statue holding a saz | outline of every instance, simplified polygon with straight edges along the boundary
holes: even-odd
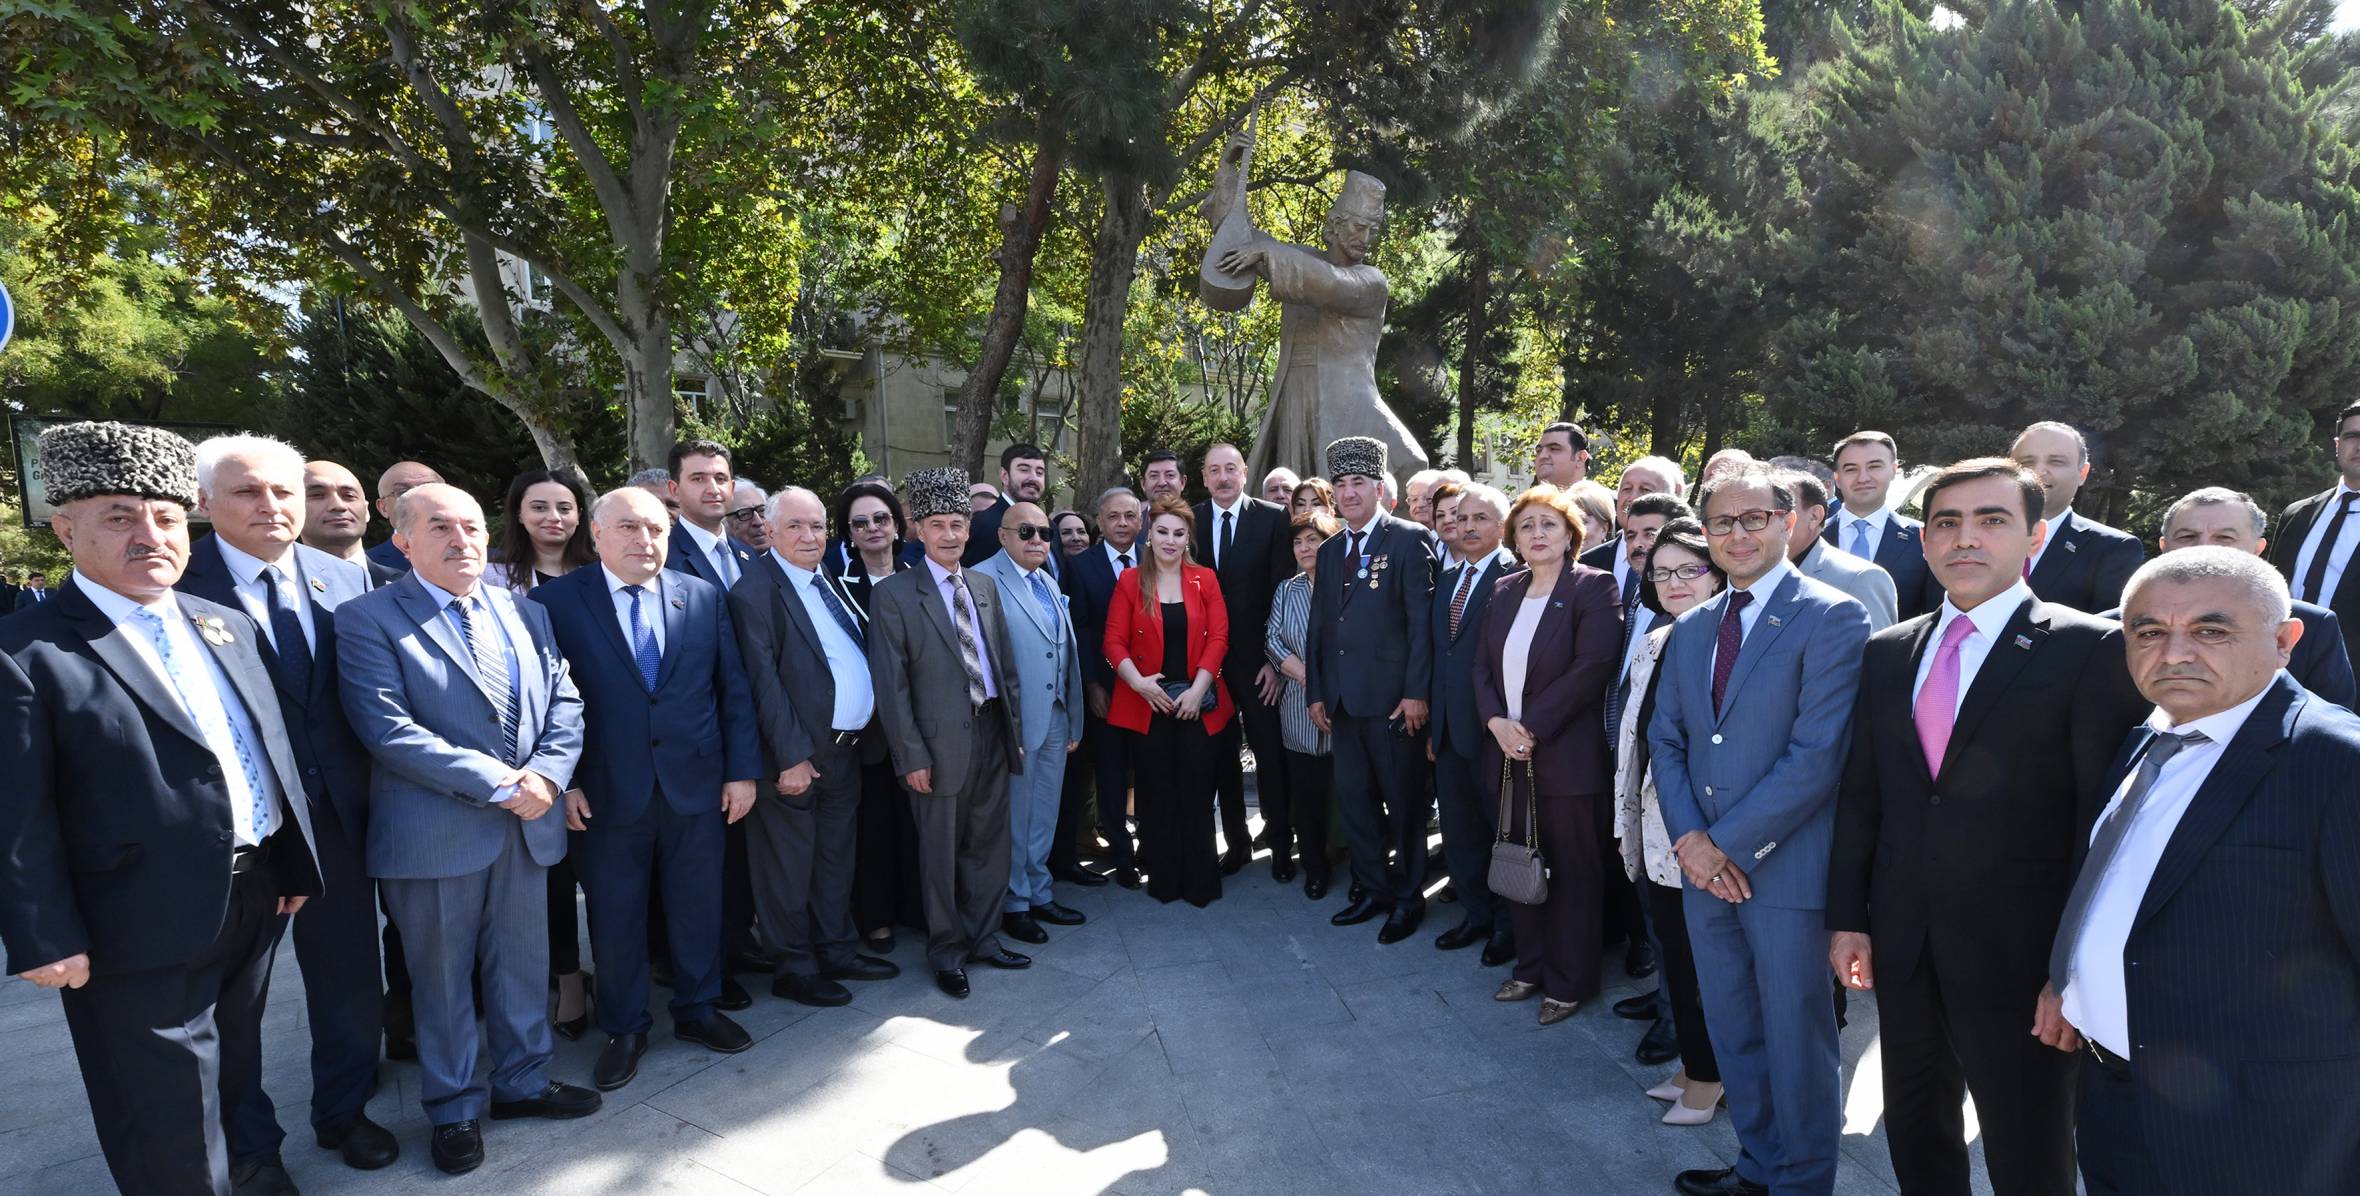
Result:
[[[1362,172],[1347,171],[1342,191],[1327,215],[1322,248],[1283,243],[1252,224],[1245,201],[1247,166],[1254,139],[1251,131],[1230,138],[1202,212],[1215,230],[1200,271],[1200,300],[1216,310],[1233,313],[1250,305],[1257,283],[1265,281],[1282,308],[1279,354],[1269,402],[1249,462],[1249,478],[1259,479],[1279,464],[1307,472],[1318,467],[1324,446],[1344,436],[1369,436],[1387,444],[1391,466],[1402,478],[1428,466],[1428,456],[1378,394],[1374,365],[1390,294],[1385,275],[1365,260],[1383,224],[1384,183]]]

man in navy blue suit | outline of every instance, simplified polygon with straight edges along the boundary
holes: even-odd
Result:
[[[1062,580],[1076,628],[1084,680],[1086,712],[1084,743],[1094,772],[1101,835],[1109,842],[1116,883],[1135,890],[1141,883],[1125,809],[1130,783],[1130,760],[1125,734],[1105,722],[1114,678],[1102,645],[1109,607],[1118,577],[1137,565],[1141,547],[1136,543],[1142,524],[1142,503],[1129,488],[1115,487],[1100,496],[1095,508],[1100,542],[1072,558]]]
[[[289,742],[303,776],[324,888],[292,921],[296,955],[302,974],[311,1047],[311,1123],[319,1145],[340,1151],[346,1164],[365,1170],[387,1166],[399,1156],[395,1137],[367,1117],[365,1106],[376,1090],[383,998],[380,984],[376,887],[367,875],[364,852],[368,815],[369,757],[347,723],[338,688],[334,608],[370,589],[366,569],[297,542],[305,522],[304,459],[293,447],[267,437],[239,435],[210,438],[196,449],[201,503],[215,531],[193,545],[178,590],[246,612],[259,626],[263,660],[277,691]],[[228,1121],[234,1172],[277,1168],[283,1132],[258,1074],[235,1099]]]
[[[2016,439],[2008,455],[2040,477],[2047,493],[2044,506],[2045,538],[2032,560],[2027,581],[2037,597],[2089,613],[2119,606],[2124,585],[2145,558],[2137,537],[2087,518],[2074,511],[2073,504],[2091,469],[2086,438],[2071,425],[2045,420],[2028,426]]]
[[[1897,472],[1897,447],[1891,435],[1867,429],[1852,433],[1836,443],[1833,454],[1839,503],[1827,516],[1821,537],[1827,543],[1883,567],[1893,580],[1898,606],[1898,621],[1905,621],[1939,607],[1944,590],[1928,568],[1921,549],[1922,524],[1885,506]]]
[[[1521,567],[1501,545],[1509,501],[1498,489],[1478,483],[1466,486],[1457,500],[1450,554],[1444,558],[1429,615],[1434,657],[1429,743],[1445,852],[1463,914],[1460,923],[1435,938],[1437,948],[1448,951],[1483,943],[1482,966],[1495,967],[1514,959],[1514,940],[1506,907],[1487,889],[1486,872],[1496,827],[1496,785],[1483,784],[1477,764],[1486,730],[1475,709],[1475,661],[1481,647],[1480,629],[1496,581]]]
[[[1795,518],[1795,496],[1766,465],[1748,463],[1716,474],[1700,494],[1711,555],[1729,578],[1729,587],[1676,622],[1660,665],[1656,711],[1649,730],[1660,803],[1688,887],[1685,906],[1703,1001],[1742,1154],[1733,1168],[1682,1172],[1675,1187],[1688,1196],[1827,1194],[1833,1190],[1840,1133],[1837,1030],[1831,1005],[1825,908],[1835,809],[1868,626],[1866,610],[1843,593],[1796,572],[1785,555]]]
[[[596,1014],[609,1040],[592,1074],[597,1088],[610,1091],[629,1083],[648,1044],[651,971],[647,948],[648,890],[660,875],[674,980],[670,1006],[676,1036],[725,1054],[750,1048],[751,1036],[718,1009],[724,963],[720,920],[723,825],[743,818],[753,803],[759,764],[748,686],[723,596],[707,582],[663,568],[671,519],[660,501],[642,489],[626,487],[604,494],[589,514],[601,567],[578,569],[529,593],[546,611],[583,703],[584,749],[573,787],[564,794],[567,827],[577,833],[576,865],[587,897],[592,948],[598,960]]]
[[[2082,1176],[2090,1196],[2210,1196],[2217,1193],[2352,1193],[2360,1183],[2360,1092],[2352,1073],[2360,1045],[2360,805],[2350,780],[2360,768],[2360,719],[2309,694],[2281,672],[2303,632],[2279,573],[2249,551],[2202,546],[2166,554],[2137,570],[2125,591],[2128,669],[2155,711],[2129,738],[2110,777],[2050,954],[2050,983],[2036,1010],[2035,1032],[2054,1047],[2088,1050],[2080,1074],[2078,1143]]]

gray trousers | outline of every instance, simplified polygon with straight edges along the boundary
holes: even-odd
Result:
[[[745,820],[750,877],[762,944],[779,955],[778,973],[810,976],[851,965],[859,937],[851,911],[858,810],[861,798],[861,765],[856,750],[829,745],[816,752],[812,762],[820,774],[802,795],[781,795],[768,781],[758,783],[758,798]]]
[[[969,773],[964,779],[934,775],[931,794],[908,794],[918,835],[921,902],[928,922],[928,964],[936,971],[960,970],[969,959],[1000,951],[997,929],[1007,889],[1011,860],[1007,790],[1009,746],[998,718],[988,713],[976,719],[978,740]]]
[[[486,1117],[489,1100],[522,1100],[543,1090],[554,1043],[548,1001],[547,868],[534,863],[523,838],[523,822],[509,818],[501,851],[488,869],[452,878],[380,880],[380,893],[402,937],[411,976],[422,1105],[433,1126]],[[471,978],[481,966],[484,1029],[492,1055],[489,1088],[476,1077],[479,1045]]]

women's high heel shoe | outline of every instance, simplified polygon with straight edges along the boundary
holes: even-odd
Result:
[[[1679,1126],[1701,1126],[1710,1123],[1714,1118],[1718,1109],[1725,1103],[1722,1085],[1718,1083],[1691,1083],[1679,1100],[1675,1101],[1662,1118],[1663,1124]],[[1710,1097],[1701,1107],[1694,1106],[1691,1101],[1700,1096]]]
[[[1645,1095],[1650,1098],[1667,1102],[1678,1101],[1684,1093],[1687,1082],[1687,1076],[1683,1067],[1665,1081],[1646,1091]]]

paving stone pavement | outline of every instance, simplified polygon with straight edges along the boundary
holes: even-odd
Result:
[[[1257,861],[1203,911],[1110,886],[1059,893],[1091,920],[1034,949],[1029,971],[973,970],[973,998],[955,1002],[933,989],[916,935],[901,934],[899,979],[856,986],[851,1007],[814,1011],[755,990],[756,1006],[736,1016],[758,1041],[750,1052],[722,1057],[670,1037],[658,989],[655,1035],[638,1077],[588,1120],[486,1123],[486,1165],[468,1177],[442,1177],[429,1162],[415,1063],[388,1063],[370,1114],[401,1138],[401,1160],[378,1173],[350,1171],[305,1133],[309,1083],[299,970],[282,947],[266,1027],[268,1082],[289,1130],[284,1161],[307,1194],[336,1193],[902,1193],[1324,1196],[1330,1194],[1669,1193],[1675,1171],[1728,1164],[1737,1154],[1726,1116],[1701,1129],[1666,1128],[1644,1090],[1671,1073],[1631,1058],[1643,1024],[1614,1018],[1609,1004],[1654,983],[1629,981],[1611,953],[1608,991],[1566,1023],[1538,1028],[1535,1002],[1501,1005],[1490,998],[1506,971],[1481,969],[1474,950],[1437,952],[1432,937],[1458,921],[1456,906],[1436,903],[1414,939],[1379,947],[1376,926],[1330,927],[1343,890],[1314,905]],[[20,982],[0,982],[0,1192],[92,1193],[110,1190],[56,996]],[[1873,1001],[1855,999],[1844,1040],[1846,1109],[1839,1194],[1895,1192],[1881,1131]],[[602,1039],[559,1044],[552,1075],[585,1085]]]

